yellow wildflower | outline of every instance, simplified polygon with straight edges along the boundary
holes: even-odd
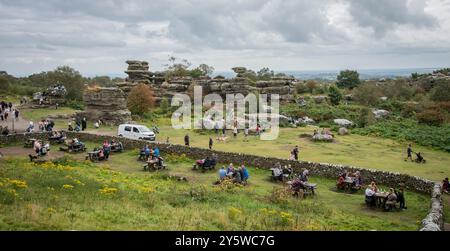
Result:
[[[64,189],[72,189],[75,187],[72,185],[66,184],[61,187]]]

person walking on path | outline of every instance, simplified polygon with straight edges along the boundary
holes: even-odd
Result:
[[[411,144],[409,144],[407,150],[407,158],[405,160],[406,162],[409,158],[412,162],[413,161],[412,156],[413,151],[412,148]]]
[[[298,145],[296,146],[295,147],[292,152],[293,152],[294,158],[295,160],[299,160],[298,159],[299,150]]]
[[[213,142],[213,140],[210,136],[209,138],[209,149],[212,150]]]
[[[85,117],[83,117],[82,121],[81,125],[82,123],[82,131],[84,131],[87,127],[87,121]]]
[[[184,138],[185,146],[190,146],[190,142],[188,141],[190,141],[189,136],[187,133]]]

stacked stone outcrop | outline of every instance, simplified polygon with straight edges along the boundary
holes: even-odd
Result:
[[[76,115],[80,117],[85,117],[89,120],[94,121],[100,120],[106,124],[115,125],[132,121],[131,120],[131,113],[126,106],[127,102],[125,93],[121,89],[113,87],[95,87],[86,89],[83,94],[83,99],[86,107],[84,111]]]
[[[225,98],[227,94],[235,94],[240,93],[244,95],[251,93],[267,94],[269,96],[272,94],[279,94],[281,102],[292,102],[296,99],[294,99],[296,79],[292,77],[274,77],[266,81],[258,81],[255,83],[248,80],[244,76],[247,71],[246,67],[235,67],[231,69],[236,73],[236,77],[232,78],[217,77],[212,79],[208,77],[201,78],[183,77],[173,77],[166,80],[163,73],[153,73],[149,71],[149,65],[146,61],[127,60],[128,68],[126,72],[128,75],[125,82],[118,84],[118,87],[123,90],[126,94],[136,85],[140,83],[148,84],[153,90],[155,94],[155,99],[157,103],[164,98],[170,99],[175,93],[183,93],[188,94],[192,91],[191,86],[202,86],[203,94],[216,93]]]

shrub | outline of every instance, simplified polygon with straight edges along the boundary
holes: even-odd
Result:
[[[381,90],[375,83],[371,82],[369,82],[357,87],[354,91],[354,98],[357,103],[368,106],[372,106],[376,105],[379,101],[382,94]]]
[[[416,116],[419,122],[422,123],[430,125],[434,125],[437,126],[443,124],[445,118],[443,114],[436,110],[433,110],[430,109],[426,110],[417,114]]]
[[[329,89],[329,94],[328,94],[330,101],[332,105],[338,105],[342,99],[342,94],[338,88],[336,86],[332,85]]]
[[[130,111],[134,114],[142,116],[144,114],[149,111],[150,108],[154,106],[154,99],[153,92],[148,85],[142,84],[138,84],[138,85],[134,87],[131,91],[128,96],[127,103],[127,105]]]

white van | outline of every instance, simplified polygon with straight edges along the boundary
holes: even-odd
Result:
[[[156,140],[156,136],[154,132],[152,131],[147,127],[142,125],[128,124],[120,124],[118,128],[118,136],[127,138],[132,139],[140,139],[145,140],[154,141]]]

